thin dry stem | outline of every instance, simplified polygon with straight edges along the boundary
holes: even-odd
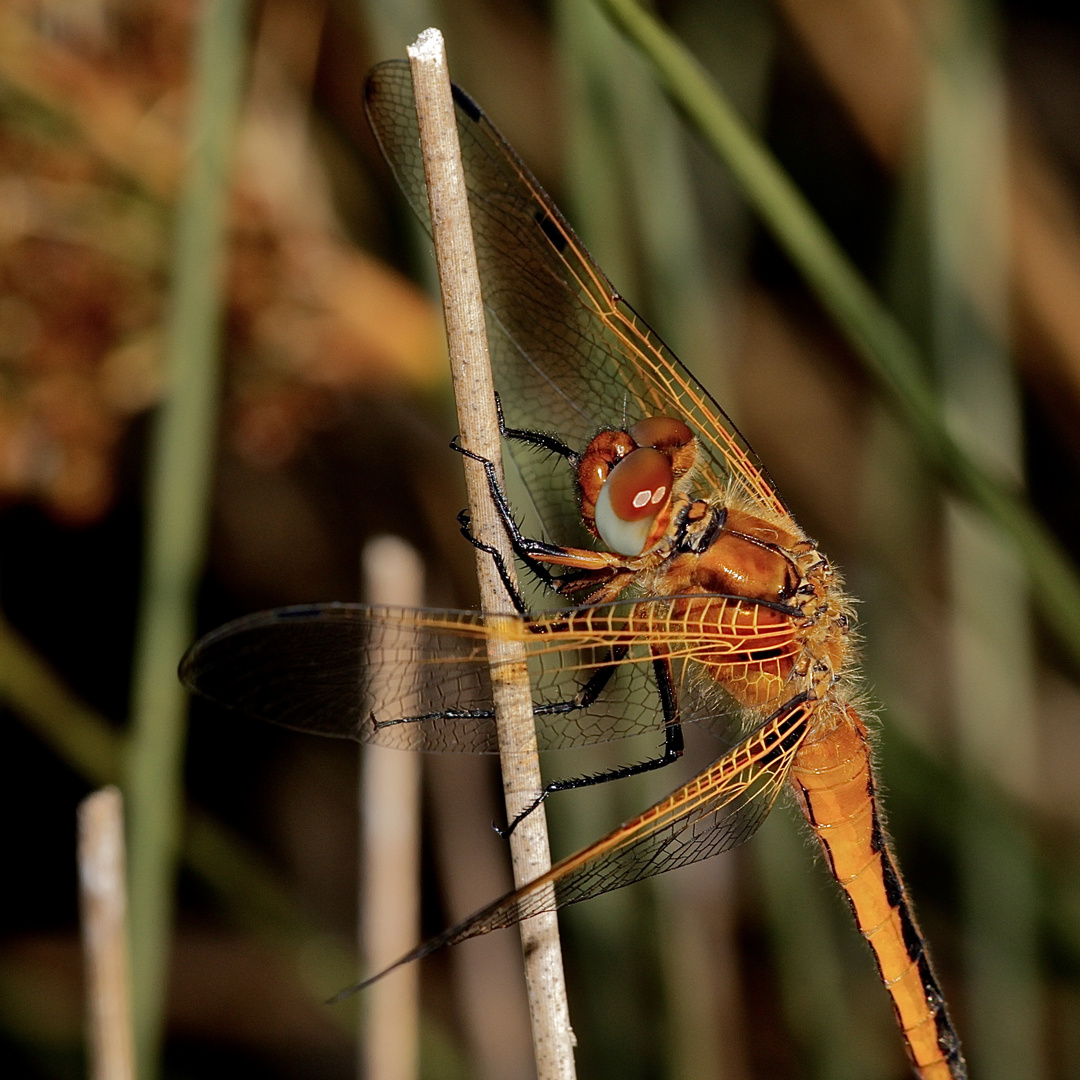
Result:
[[[119,788],[109,786],[85,798],[78,807],[78,859],[82,929],[85,959],[90,1068],[90,1080],[134,1080],[134,1061],[127,928],[123,804]]]
[[[360,802],[362,889],[360,908],[360,938],[364,972],[387,967],[414,944],[420,932],[420,754],[367,744],[361,748]],[[405,965],[370,989],[362,1019],[359,1044],[359,1075],[370,1080],[412,1080],[419,1074],[419,983],[416,965]],[[371,541],[364,549],[362,559],[366,598],[371,604],[417,607],[423,603],[423,565],[416,551],[400,539],[387,536]],[[376,680],[381,676],[377,668],[371,675]]]
[[[465,448],[494,463],[502,480],[500,437],[464,176],[442,35],[435,29],[425,31],[408,51],[411,66],[461,438]],[[521,929],[535,1055],[539,1080],[571,1080],[574,1076],[573,1046],[555,913],[551,912],[523,922]],[[524,649],[519,644],[493,639],[489,646],[505,799],[509,821],[528,805],[542,785]],[[522,821],[510,839],[515,883],[520,886],[547,871],[551,862],[544,812],[540,808]],[[499,551],[507,568],[513,568],[513,552],[488,492],[486,476],[476,462],[466,460],[466,474],[474,531],[479,540]],[[510,603],[490,556],[477,550],[482,609],[490,626],[509,611]]]

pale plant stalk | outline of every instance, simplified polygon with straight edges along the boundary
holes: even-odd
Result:
[[[385,968],[414,945],[420,934],[420,808],[421,759],[418,753],[374,745],[361,746],[359,805],[361,844],[360,940],[363,972]],[[415,1080],[419,1073],[419,979],[416,965],[407,965],[396,970],[367,991],[358,1044],[358,1075],[366,1080]],[[361,557],[366,599],[370,604],[418,607],[423,603],[423,565],[417,551],[398,537],[382,536],[366,544]],[[373,697],[378,700],[379,668],[372,670]]]
[[[86,978],[89,1074],[91,1080],[134,1080],[134,1043],[132,1029],[130,973],[127,934],[127,890],[122,797],[118,788],[110,786],[91,794],[78,805],[78,862],[81,922]]]
[[[184,808],[185,827],[181,853],[188,868],[228,907],[230,917],[246,930],[266,938],[304,975],[305,985],[314,1000],[323,1002],[327,985],[345,985],[354,972],[353,955],[348,943],[323,933],[303,913],[284,885],[244,840],[204,810],[189,803]],[[92,785],[115,783],[121,779],[126,742],[109,720],[77,698],[48,664],[0,618],[0,698],[47,747]],[[344,1018],[345,1014],[332,1011],[329,1015]]]
[[[485,330],[484,314],[454,110],[442,37],[438,30],[427,30],[409,49],[432,225],[462,444],[471,452],[494,463],[502,481],[500,437]],[[511,822],[530,803],[542,786],[524,646],[497,636],[500,621],[511,617],[509,600],[490,555],[477,551],[477,564],[482,606],[488,624],[497,631],[488,644],[506,808]],[[570,1080],[575,1076],[573,1046],[555,912],[550,911],[520,924],[538,1080]],[[513,550],[490,497],[485,472],[476,461],[466,460],[466,475],[474,532],[480,542],[499,551],[508,570],[514,567]],[[519,886],[545,873],[551,866],[545,815],[541,807],[522,821],[511,836],[511,852],[515,882]]]

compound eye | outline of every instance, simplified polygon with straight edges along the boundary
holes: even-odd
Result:
[[[649,447],[661,449],[668,449],[685,446],[693,440],[693,433],[687,424],[679,419],[663,416],[656,416],[640,420],[628,429],[628,433],[638,447]]]
[[[670,500],[673,475],[669,458],[660,451],[646,447],[635,450],[622,459],[609,474],[601,489],[596,503],[595,524],[601,539],[611,551],[628,556],[636,556],[643,552],[656,517]]]

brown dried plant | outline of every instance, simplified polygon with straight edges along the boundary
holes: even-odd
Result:
[[[167,311],[171,205],[183,165],[192,6],[187,0],[107,0],[75,6],[56,0],[14,0],[0,9],[0,501],[35,501],[59,519],[74,523],[94,521],[107,511],[116,494],[118,454],[133,419],[157,403],[163,391],[162,321]],[[342,395],[396,383],[422,386],[440,378],[443,349],[438,314],[414,286],[349,243],[335,218],[323,172],[310,140],[306,91],[293,56],[281,56],[282,42],[308,44],[313,67],[321,19],[320,7],[275,0],[263,8],[254,48],[248,99],[237,137],[225,282],[225,426],[229,447],[255,465],[274,466],[294,455],[312,431],[334,422]]]

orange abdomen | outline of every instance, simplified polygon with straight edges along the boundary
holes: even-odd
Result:
[[[878,815],[870,753],[864,725],[849,707],[837,728],[806,740],[799,749],[790,775],[800,806],[823,848],[831,870],[848,897],[859,929],[873,950],[882,979],[889,994],[916,1073],[923,1080],[964,1080],[966,1067],[923,941]]]

